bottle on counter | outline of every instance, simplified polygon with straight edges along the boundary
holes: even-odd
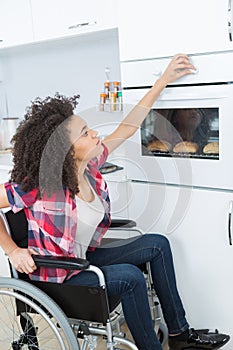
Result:
[[[118,81],[114,81],[113,84],[113,91],[116,93],[118,93],[120,89],[120,82]]]
[[[106,98],[104,107],[104,111],[106,112],[110,112],[110,98]]]
[[[122,91],[118,91],[117,100],[118,106],[118,110],[121,111],[123,110],[123,104]]]
[[[110,94],[109,96],[110,90],[110,84],[111,86],[110,81],[106,81],[104,84],[104,91],[106,94],[108,99],[109,97],[110,99]]]
[[[100,93],[100,109],[99,107],[100,111],[104,111],[104,107],[106,102],[107,94],[105,93]]]
[[[116,111],[117,97],[117,93],[115,92],[110,92],[110,110],[111,112]]]

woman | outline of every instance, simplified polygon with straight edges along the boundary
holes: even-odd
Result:
[[[0,186],[0,207],[10,207],[16,212],[23,209],[27,217],[29,226],[28,249],[22,249],[17,246],[0,225],[0,244],[17,270],[29,274],[32,279],[61,282],[72,284],[97,285],[96,277],[86,271],[69,273],[62,269],[53,270],[36,267],[31,255],[36,254],[85,257],[93,264],[101,268],[105,276],[109,295],[120,295],[126,320],[138,348],[142,350],[161,349],[152,324],[145,280],[141,271],[137,266],[150,260],[153,279],[169,331],[169,345],[172,350],[181,349],[190,344],[196,348],[204,347],[209,349],[218,348],[228,341],[229,336],[218,334],[198,334],[190,330],[180,298],[177,291],[171,253],[168,241],[163,235],[149,234],[123,246],[105,249],[98,247],[110,223],[110,212],[109,199],[106,184],[98,169],[105,161],[109,153],[116,149],[119,145],[136,132],[156,99],[167,84],[187,74],[194,68],[186,55],[179,54],[174,57],[161,77],[139,103],[126,117],[113,133],[100,142],[96,131],[89,129],[85,121],[73,113],[79,95],[69,99],[59,95],[43,100],[37,99],[28,110],[13,139],[13,166],[11,181]]]

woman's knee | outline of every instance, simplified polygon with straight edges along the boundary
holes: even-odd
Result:
[[[171,250],[170,245],[170,243],[166,236],[165,236],[161,234],[155,234],[151,233],[153,234],[147,234],[143,235],[144,238],[147,243],[148,244],[149,244],[151,248],[153,247],[165,252],[166,252]]]
[[[141,269],[134,265],[128,264],[124,264],[124,270],[122,270],[121,278],[121,282],[127,284],[130,289],[135,289],[138,285],[142,286],[145,285],[146,287],[146,283],[145,278]]]

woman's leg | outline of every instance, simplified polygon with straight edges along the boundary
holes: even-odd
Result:
[[[117,247],[109,248],[99,248],[94,251],[88,253],[87,258],[92,263],[100,267],[104,265],[126,263],[135,265],[139,265],[150,261],[153,281],[162,309],[164,318],[166,322],[170,334],[177,334],[184,331],[189,328],[188,324],[185,317],[185,312],[177,290],[172,255],[169,243],[166,237],[158,234],[145,234],[127,244],[121,245]]]
[[[161,345],[156,336],[154,329],[149,306],[147,294],[147,288],[144,276],[142,272],[138,267],[131,264],[119,264],[115,265],[103,266],[101,269],[105,276],[107,291],[109,296],[113,296],[115,295],[120,296],[124,314],[126,321],[137,346],[141,350],[161,350]],[[98,280],[96,275],[92,272],[86,272],[84,271],[64,282],[68,284],[79,285],[89,285],[94,286],[98,285]]]

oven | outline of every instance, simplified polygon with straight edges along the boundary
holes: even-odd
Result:
[[[233,189],[233,139],[232,135],[233,129],[233,85],[230,79],[220,79],[216,81],[206,67],[205,73],[212,77],[213,82],[206,78],[201,78],[200,72],[196,77],[190,76],[184,77],[177,83],[170,86],[165,89],[152,107],[141,127],[133,137],[126,143],[126,166],[129,179],[139,181],[219,189]],[[141,86],[128,86],[125,82],[124,95],[125,109],[127,113],[147,92],[149,87],[143,85],[143,76]]]

